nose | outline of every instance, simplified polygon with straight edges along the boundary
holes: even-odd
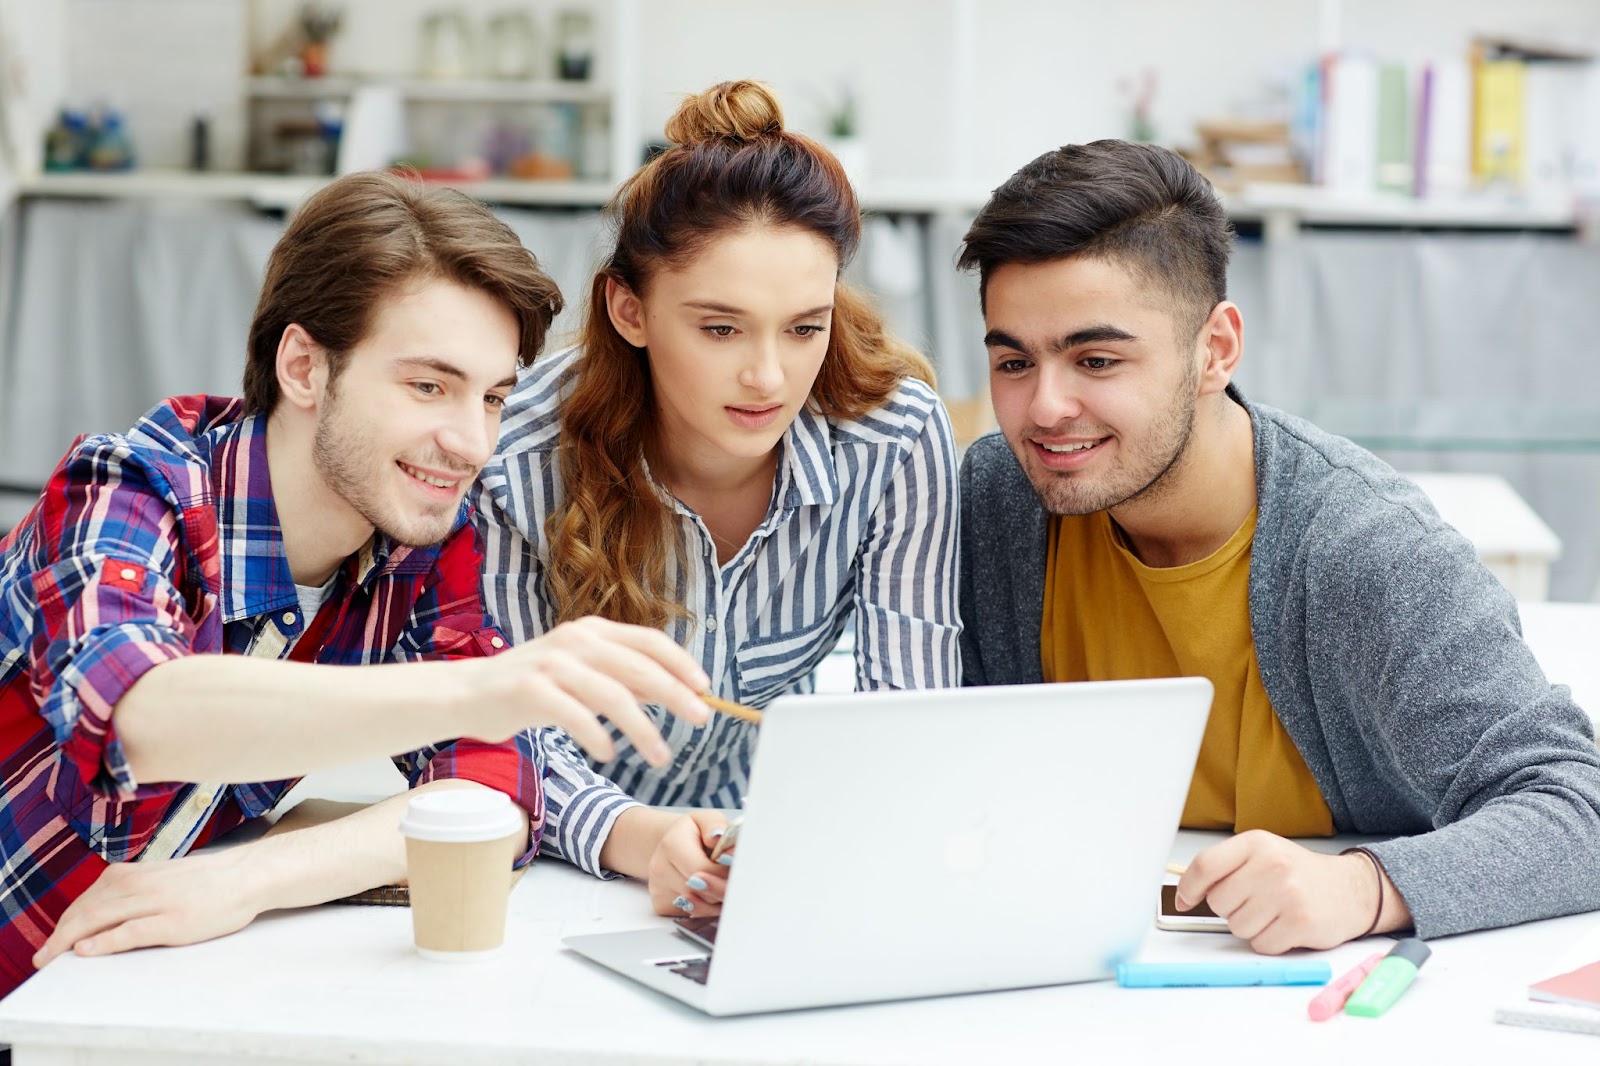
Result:
[[[1037,427],[1048,428],[1079,418],[1083,412],[1082,400],[1078,393],[1077,381],[1070,368],[1061,366],[1052,360],[1041,362],[1034,378],[1035,388],[1028,407],[1029,416]]]
[[[780,390],[784,378],[782,365],[779,357],[776,339],[766,338],[753,345],[748,358],[741,369],[738,378],[740,385],[762,397],[772,396]]]
[[[451,418],[440,426],[436,434],[436,442],[445,454],[465,466],[470,465],[475,473],[487,463],[497,442],[498,430],[498,418],[485,413],[480,406],[455,412]]]

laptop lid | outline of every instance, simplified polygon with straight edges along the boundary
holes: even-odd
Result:
[[[768,707],[745,805],[745,818],[702,1008],[714,1014],[731,1014],[1051,984],[1107,977],[1141,945],[1190,782],[1213,692],[1209,680],[1170,679],[782,697]]]

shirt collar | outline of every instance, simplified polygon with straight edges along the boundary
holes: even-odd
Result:
[[[839,491],[838,478],[833,456],[831,427],[827,417],[815,411],[808,404],[802,408],[783,438],[780,478],[787,482],[782,499],[786,508],[813,505],[830,505],[836,502]]]

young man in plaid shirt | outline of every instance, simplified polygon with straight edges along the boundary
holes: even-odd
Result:
[[[507,793],[527,814],[529,859],[537,852],[544,812],[533,727],[559,725],[603,760],[614,753],[606,716],[649,758],[665,762],[668,749],[637,704],[658,701],[696,723],[705,719],[701,668],[661,633],[587,618],[513,650],[486,614],[480,596],[481,555],[463,497],[496,444],[500,406],[562,305],[559,292],[511,231],[468,197],[374,173],[340,179],[305,204],[272,254],[249,339],[244,400],[181,396],[159,405],[126,434],[82,438],[59,464],[34,511],[0,545],[0,995],[65,951],[89,955],[224,936],[269,909],[319,903],[404,877],[404,848],[396,827],[404,795],[325,826],[193,856],[192,849],[271,808],[305,772],[393,752],[412,789],[486,787]]]

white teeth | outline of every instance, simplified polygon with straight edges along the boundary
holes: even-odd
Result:
[[[436,487],[445,488],[451,487],[456,483],[452,480],[446,480],[428,476],[401,462],[402,469],[415,479]]]
[[[1040,442],[1040,446],[1051,453],[1064,454],[1082,451],[1094,447],[1099,441],[1094,441],[1078,444],[1052,445]]]

